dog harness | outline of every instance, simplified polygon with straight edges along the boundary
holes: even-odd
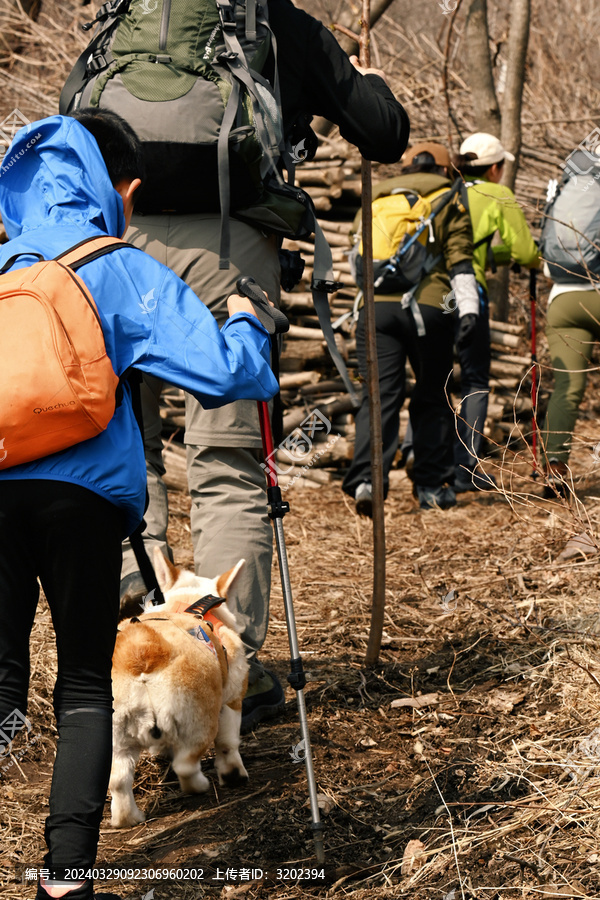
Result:
[[[191,614],[196,620],[200,619],[208,625],[216,637],[224,624],[210,611],[223,603],[225,599],[209,594],[186,606],[184,602],[171,601],[169,612],[180,614]],[[213,642],[200,623],[189,629],[188,633],[205,644],[208,650],[218,657],[216,649]],[[229,668],[226,646],[221,642],[222,648],[227,666]],[[136,616],[129,621],[140,621]],[[162,617],[150,617],[156,620],[162,620]]]
[[[174,602],[171,606],[171,611],[178,613],[183,613],[193,615],[196,619],[200,618],[209,625],[214,634],[218,637],[218,633],[224,624],[210,611],[219,606],[224,602],[224,598],[217,597],[209,594],[188,606],[181,602],[180,603]],[[209,650],[217,657],[217,652],[213,643],[201,624],[197,624],[194,628],[189,629],[189,633],[197,639],[205,642]],[[225,655],[225,659],[228,667],[227,651],[224,645],[221,644]]]

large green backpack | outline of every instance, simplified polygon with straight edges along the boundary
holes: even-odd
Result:
[[[266,0],[114,0],[103,5],[96,15],[94,37],[77,62],[62,91],[59,110],[64,114],[86,106],[102,106],[118,112],[134,129],[143,143],[147,177],[136,208],[141,212],[222,212],[221,266],[226,268],[229,254],[228,213],[286,237],[312,233],[310,202],[303,192],[283,182],[278,170],[286,160],[274,45],[268,21]]]
[[[355,403],[359,403],[333,335],[327,296],[338,287],[333,278],[332,256],[308,194],[293,185],[293,154],[284,141],[274,39],[268,21],[267,0],[111,0],[98,9],[94,37],[76,63],[60,95],[60,113],[65,114],[87,106],[106,107],[121,115],[135,130],[143,145],[146,168],[145,182],[135,210],[148,213],[174,212],[178,213],[221,212],[220,268],[229,268],[229,215],[283,237],[297,238],[315,234],[315,260],[311,287],[314,303],[329,351]],[[286,168],[290,181],[284,182],[279,171]]]

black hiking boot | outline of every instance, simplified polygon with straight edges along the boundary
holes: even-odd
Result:
[[[261,721],[274,717],[285,708],[285,696],[281,683],[274,673],[266,669],[263,674],[254,684],[250,686],[247,693],[242,702],[242,717],[240,730],[242,734],[248,733]]]

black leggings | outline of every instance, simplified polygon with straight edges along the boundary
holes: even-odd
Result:
[[[389,474],[399,442],[399,414],[405,398],[405,363],[408,356],[416,381],[409,409],[415,457],[413,471],[416,484],[435,488],[454,481],[453,441],[454,437],[454,416],[446,395],[446,383],[453,366],[453,316],[444,314],[441,308],[425,305],[419,306],[426,330],[424,337],[418,336],[412,312],[402,309],[400,301],[376,301],[375,306],[376,336],[381,406],[383,457],[384,497],[388,493]],[[358,483],[372,481],[368,393],[365,385],[361,405],[356,414],[356,431],[354,457],[343,483],[343,490],[353,497]],[[356,333],[357,351],[360,373],[367,381],[364,313],[361,309]]]
[[[0,724],[16,710],[26,716],[29,679],[29,640],[39,596],[38,575],[49,604],[56,637],[58,660],[58,673],[54,689],[54,707],[59,735],[50,796],[50,813],[46,821],[47,866],[70,867],[88,866],[94,864],[111,763],[111,716],[112,712],[111,661],[118,619],[121,558],[122,515],[117,507],[89,490],[64,482],[40,480],[0,481]]]

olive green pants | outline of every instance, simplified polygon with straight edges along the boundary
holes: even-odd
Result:
[[[555,387],[548,407],[543,436],[547,458],[567,463],[571,447],[571,439],[585,389],[587,374],[594,343],[600,340],[600,293],[589,291],[572,291],[561,294],[554,299],[548,308],[546,333],[555,377]]]

